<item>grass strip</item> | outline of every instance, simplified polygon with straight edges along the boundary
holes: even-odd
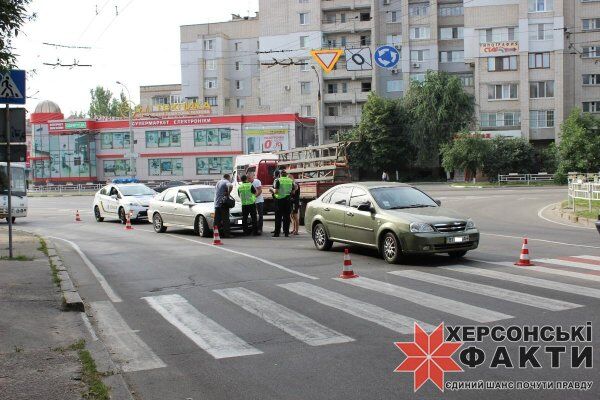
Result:
[[[102,376],[98,371],[94,360],[90,352],[85,349],[85,340],[81,339],[69,347],[69,349],[77,351],[77,353],[83,368],[83,381],[88,385],[88,389],[84,396],[86,399],[97,400],[110,400],[109,388],[102,382]]]

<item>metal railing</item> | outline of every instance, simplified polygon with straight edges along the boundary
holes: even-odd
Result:
[[[568,206],[573,208],[575,211],[575,199],[584,200],[588,202],[588,211],[591,212],[593,208],[593,201],[600,201],[600,174],[582,174],[570,173],[568,177]]]
[[[73,193],[85,193],[94,192],[100,189],[104,185],[100,184],[89,183],[85,184],[61,185],[30,186],[28,190],[28,194],[50,194]]]
[[[554,180],[554,174],[550,174],[542,172],[535,174],[528,174],[510,173],[506,175],[498,175],[498,182],[526,182],[528,185],[532,182],[549,182]]]

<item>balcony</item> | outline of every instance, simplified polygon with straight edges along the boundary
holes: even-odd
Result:
[[[350,103],[354,104],[357,103],[366,102],[369,92],[361,92],[360,89],[349,89],[347,93],[337,92],[339,93],[325,93],[324,98],[324,103]]]
[[[367,9],[371,9],[372,0],[323,0],[321,3],[321,9],[324,11],[333,11],[352,10]]]
[[[330,80],[341,79],[348,80],[367,79],[371,79],[373,71],[347,71],[345,64],[341,63],[343,64],[338,64],[337,69],[333,70],[329,73],[323,75],[324,80]]]
[[[327,128],[327,126],[353,126],[357,125],[360,121],[361,117],[360,115],[345,115],[341,116],[324,116],[324,124]]]
[[[346,22],[332,22],[322,21],[322,28],[323,33],[352,33],[369,31],[370,32],[372,28],[372,21],[351,20]]]

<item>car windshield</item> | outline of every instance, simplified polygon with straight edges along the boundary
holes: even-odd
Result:
[[[215,189],[211,187],[212,188],[202,188],[190,189],[189,191],[192,197],[194,202],[199,203],[210,203],[214,202],[215,196]]]
[[[117,186],[122,195],[127,196],[133,196],[154,195],[155,193],[153,190],[142,184],[137,184],[135,185]]]
[[[379,206],[380,207],[387,210],[396,209],[418,208],[425,207],[437,207],[437,203],[428,196],[422,192],[412,187],[383,187],[381,188],[375,188],[370,190],[373,197]]]

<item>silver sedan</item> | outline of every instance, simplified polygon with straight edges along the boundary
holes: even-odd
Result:
[[[153,222],[154,230],[158,233],[165,232],[169,227],[193,229],[197,235],[210,238],[214,224],[214,205],[215,191],[214,187],[205,185],[189,185],[170,188],[161,193],[150,201],[148,212],[149,220]],[[230,223],[231,229],[241,229],[242,214],[241,207],[237,202],[235,207],[230,210]]]

